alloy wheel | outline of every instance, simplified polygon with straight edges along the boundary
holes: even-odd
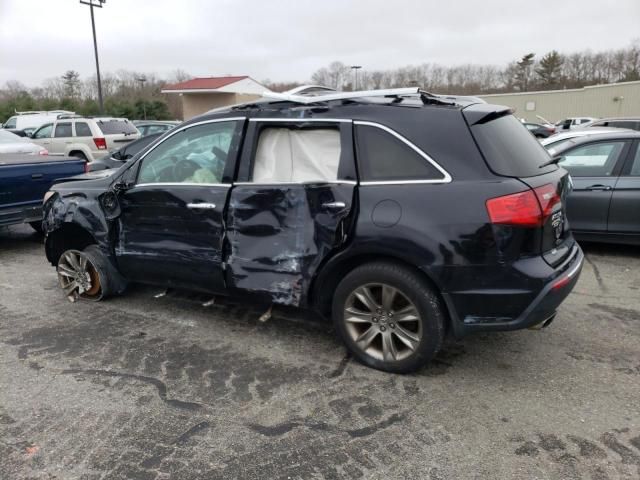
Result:
[[[411,356],[416,350],[422,339],[423,332],[422,325],[422,320],[416,307],[405,294],[395,287],[380,283],[370,283],[356,288],[347,298],[344,309],[344,320],[347,333],[358,348],[375,359],[386,361],[399,361]]]
[[[62,254],[59,260],[57,268],[58,278],[59,283],[65,294],[70,301],[74,302],[79,298],[94,300],[100,300],[102,297],[102,290],[99,275],[95,267],[92,263],[82,252],[75,250],[68,250]]]

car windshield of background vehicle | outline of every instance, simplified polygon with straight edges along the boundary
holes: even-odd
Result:
[[[625,142],[621,141],[614,142],[605,142],[581,146],[565,153],[559,163],[564,168],[568,170],[572,176],[579,177],[589,177],[610,176],[615,168],[617,161],[624,146]]]
[[[96,122],[102,133],[106,135],[115,134],[135,134],[139,132],[134,125],[127,121],[123,120],[98,120]]]
[[[339,130],[335,128],[294,129],[282,128],[266,128],[261,131],[255,158],[252,181],[259,183],[327,181],[337,180],[338,169],[341,151],[340,136]]]
[[[167,139],[146,155],[143,160],[138,179],[138,183],[193,183],[214,184],[222,182],[224,169],[238,122],[234,121],[209,123],[188,128],[179,132]]]

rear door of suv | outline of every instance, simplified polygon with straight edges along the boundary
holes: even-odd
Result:
[[[353,153],[352,122],[348,120],[294,119],[271,119],[253,118],[249,123],[237,180],[232,188],[226,219],[227,233],[225,253],[226,281],[229,288],[252,292],[270,302],[293,305],[300,305],[318,268],[327,257],[345,242],[353,209],[356,177]]]

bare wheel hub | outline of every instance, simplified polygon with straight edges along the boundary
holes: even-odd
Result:
[[[377,359],[387,361],[397,361],[402,360],[412,355],[417,348],[422,338],[422,320],[415,305],[397,288],[384,284],[373,283],[360,286],[353,291],[347,299],[344,310],[344,319],[347,332],[356,345],[365,353]]]

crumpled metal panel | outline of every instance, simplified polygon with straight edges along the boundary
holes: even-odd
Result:
[[[229,287],[266,295],[273,303],[299,306],[304,304],[309,286],[316,271],[329,252],[341,244],[342,238],[342,220],[348,215],[352,201],[354,185],[342,184],[310,184],[306,185],[274,185],[236,186],[232,191],[227,214],[227,238],[230,250],[226,262],[227,283]],[[322,206],[332,202],[343,202],[346,206],[341,209],[330,209]]]

